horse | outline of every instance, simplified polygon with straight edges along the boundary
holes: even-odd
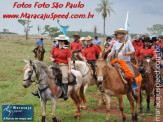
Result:
[[[151,60],[150,56],[144,56],[142,61],[141,63],[143,67],[142,76],[143,78],[140,91],[140,110],[141,114],[143,112],[142,101],[142,91],[145,90],[147,96],[146,100],[147,104],[147,112],[151,111],[150,110],[150,98],[154,88],[155,96],[155,101],[154,106],[156,103],[156,92],[154,86],[155,86],[155,82],[154,81],[155,77],[153,63],[152,58]]]
[[[38,84],[38,91],[42,108],[42,122],[45,122],[46,105],[46,101],[51,100],[52,106],[52,118],[53,122],[59,122],[61,121],[57,119],[55,114],[56,110],[57,100],[62,94],[62,87],[59,85],[55,85],[57,84],[55,75],[51,75],[53,74],[51,67],[48,68],[46,65],[39,61],[33,61],[33,63],[30,59],[30,61],[26,61],[25,60],[26,64],[24,68],[24,80],[22,81],[22,85],[24,88],[28,88],[34,82],[32,79],[36,78],[38,82],[35,83]],[[82,77],[80,72],[75,70],[72,70],[72,75],[73,73],[76,78],[76,84],[72,86],[68,86],[68,93],[75,103],[76,107],[74,115],[75,120],[76,119],[80,119],[81,117],[80,108],[80,104],[81,102],[79,92],[80,92],[80,88],[82,84]]]
[[[97,61],[96,62],[96,70],[97,80],[98,82],[102,82],[102,85],[104,89],[106,96],[106,108],[107,122],[109,122],[110,118],[110,106],[111,96],[116,96],[118,98],[119,102],[119,107],[122,114],[123,122],[127,121],[126,120],[125,113],[124,115],[123,99],[122,95],[127,95],[127,97],[130,103],[132,110],[132,121],[137,120],[138,112],[139,99],[139,95],[140,85],[141,83],[137,85],[138,87],[136,91],[137,91],[136,106],[136,112],[135,114],[134,105],[134,101],[132,95],[132,91],[130,82],[129,80],[127,84],[123,82],[121,75],[119,73],[116,68],[111,65],[110,61],[108,61],[106,62],[103,57],[99,57]],[[134,70],[135,72],[135,76],[140,75],[139,72]]]
[[[36,51],[37,57],[39,61],[43,61],[44,55],[43,46],[41,44],[38,49]]]
[[[71,67],[76,70],[81,72],[82,76],[82,82],[83,80],[80,92],[81,97],[83,104],[84,105],[80,107],[84,109],[85,107],[86,109],[86,105],[87,103],[85,98],[85,94],[89,86],[95,85],[95,83],[98,87],[97,79],[94,79],[96,78],[92,75],[93,73],[92,69],[88,63],[81,61],[71,61]],[[101,97],[99,101],[99,105],[105,104],[104,98],[103,97],[104,93],[101,92]]]

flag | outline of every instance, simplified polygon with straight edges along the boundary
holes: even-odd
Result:
[[[129,40],[131,40],[131,36],[129,34],[129,28],[130,30],[129,26],[128,19],[129,12],[127,12],[126,20],[125,25],[125,29],[128,33],[128,35],[126,35],[126,39]]]
[[[59,22],[59,20],[57,20],[58,23],[60,27],[63,34],[63,35],[67,36],[67,29],[70,27],[68,26],[62,26]],[[72,40],[70,39],[69,37],[68,41]]]

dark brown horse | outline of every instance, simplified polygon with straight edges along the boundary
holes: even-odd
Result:
[[[43,46],[41,44],[38,49],[39,50],[36,50],[37,57],[39,61],[43,61],[44,55]]]
[[[143,69],[142,74],[143,80],[141,85],[140,96],[140,110],[141,114],[143,112],[142,101],[142,91],[145,90],[147,97],[146,99],[147,103],[147,112],[151,111],[150,110],[150,97],[153,91],[155,84],[154,79],[155,77],[153,64],[151,63],[153,63],[151,58],[149,57],[151,56],[144,56],[143,61],[141,62]],[[155,96],[155,102],[156,100],[156,94]]]
[[[106,63],[104,59],[101,56],[96,62],[96,70],[97,80],[100,82],[102,82],[103,87],[106,94],[106,106],[107,122],[109,122],[110,118],[110,100],[111,100],[110,96],[116,96],[118,98],[119,102],[119,104],[120,110],[122,114],[123,122],[125,122],[126,118],[124,112],[123,98],[122,95],[127,95],[127,97],[130,103],[132,110],[132,121],[137,120],[138,112],[139,100],[139,92],[141,83],[139,84],[138,85],[137,94],[138,96],[136,100],[136,112],[135,114],[134,104],[134,100],[132,96],[132,93],[130,81],[127,84],[123,82],[123,81],[119,73],[116,68],[112,66],[110,62]],[[140,75],[137,69],[136,69],[137,71],[136,72],[134,67],[135,74],[136,76]]]

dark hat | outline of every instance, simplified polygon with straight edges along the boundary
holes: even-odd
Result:
[[[147,36],[144,40],[144,42],[150,42],[150,38],[148,37]]]
[[[110,39],[111,41],[111,37],[107,37],[106,40]]]
[[[43,40],[43,38],[40,38],[40,40]]]
[[[154,42],[158,41],[157,37],[152,37],[151,42]]]
[[[95,36],[95,39],[99,37],[97,36]]]
[[[53,42],[58,42],[54,40]]]

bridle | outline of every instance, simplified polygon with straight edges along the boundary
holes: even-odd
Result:
[[[35,64],[31,65],[33,69],[30,74],[27,75],[29,75],[28,79],[22,80],[25,81],[30,81],[32,83],[36,81],[34,80],[32,80],[32,76],[34,71],[37,77],[36,68],[34,65]]]

